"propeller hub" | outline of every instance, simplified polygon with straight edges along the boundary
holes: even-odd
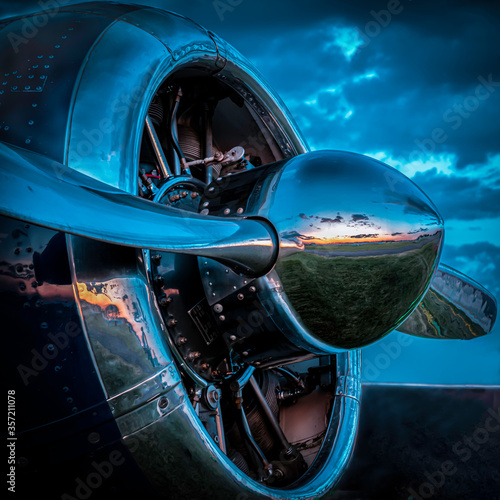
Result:
[[[433,203],[410,179],[388,165],[364,155],[337,151],[318,151],[297,156],[287,161],[269,185],[268,201],[259,212],[274,224],[280,237],[280,254],[275,268],[265,278],[289,327],[293,341],[314,352],[327,352],[333,348],[348,349],[362,347],[378,340],[393,330],[407,318],[419,303],[427,289],[438,264],[444,232],[442,219]]]

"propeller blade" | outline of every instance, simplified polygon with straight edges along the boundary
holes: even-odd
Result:
[[[423,338],[468,340],[488,334],[493,328],[497,313],[497,305],[494,296],[482,286],[463,274],[447,266],[440,264],[429,289],[417,308],[404,323],[400,325],[397,329],[402,332]]]
[[[273,226],[264,220],[242,219],[223,219],[186,212],[146,200],[110,186],[38,154],[0,143],[0,213],[18,219],[52,229],[120,245],[208,257],[224,263],[235,270],[253,276],[259,276],[268,272],[274,264],[279,250],[278,238]]]

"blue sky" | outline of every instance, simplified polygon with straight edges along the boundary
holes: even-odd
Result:
[[[484,1],[395,0],[373,1],[264,1],[260,0],[172,1],[151,0],[134,2],[158,6],[187,16],[216,33],[237,48],[253,63],[280,95],[296,119],[312,149],[340,149],[371,155],[397,168],[415,181],[435,203],[446,222],[445,246],[442,261],[474,278],[500,297],[500,29],[500,3]],[[498,325],[490,338],[453,347],[456,361],[471,352],[484,360],[479,381],[500,384],[500,329]],[[30,10],[30,2],[15,3],[2,0],[0,7],[4,14],[11,15]],[[410,348],[424,352],[419,341]],[[442,356],[446,354],[441,345],[435,348]]]

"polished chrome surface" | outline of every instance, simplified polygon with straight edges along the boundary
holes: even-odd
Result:
[[[287,161],[271,182],[268,195],[263,201],[260,212],[274,224],[280,236],[280,257],[274,270],[264,278],[285,315],[289,317],[290,333],[294,341],[315,352],[325,352],[332,348],[358,348],[379,340],[403,322],[419,303],[427,289],[438,263],[443,237],[443,222],[434,205],[414,183],[393,168],[371,158],[357,154],[337,151],[322,151],[304,154]]]
[[[230,221],[188,213],[148,201],[121,191],[34,153],[12,148],[0,143],[0,161],[3,167],[0,173],[0,211],[5,215],[39,224],[46,227],[117,244],[210,257],[249,274],[265,274],[274,264],[277,252],[277,240],[272,226],[262,220],[239,219]]]
[[[447,266],[440,264],[429,289],[421,303],[405,322],[398,327],[398,331],[421,337],[439,339],[457,339],[468,340],[488,334],[493,328],[497,314],[497,304],[493,295],[482,286],[458,271]]]

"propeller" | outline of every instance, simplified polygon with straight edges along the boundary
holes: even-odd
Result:
[[[250,276],[265,274],[275,263],[279,247],[273,226],[262,219],[256,220],[249,219],[227,220],[190,213],[149,201],[122,191],[38,154],[0,143],[0,210],[4,215],[68,233],[126,246],[195,255],[212,258]]]
[[[208,257],[248,276],[262,277],[280,315],[284,330],[295,345],[319,354],[362,347],[378,340],[395,329],[419,337],[465,339],[483,335],[491,331],[496,317],[496,302],[490,293],[466,276],[445,266],[438,267],[444,233],[443,222],[436,208],[429,199],[412,181],[396,170],[367,156],[339,151],[320,151],[303,154],[262,168],[261,181],[248,184],[247,218],[226,218],[195,214],[152,202],[117,189],[35,153],[0,143],[0,210],[2,214],[56,230],[120,245]],[[246,173],[238,174],[240,181]]]
[[[497,304],[493,295],[482,286],[460,272],[445,265],[440,264],[428,291],[419,305],[406,321],[398,327],[399,331],[424,338],[468,340],[488,334],[493,328],[497,314]]]

